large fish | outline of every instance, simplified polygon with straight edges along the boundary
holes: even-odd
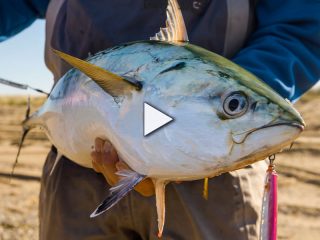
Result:
[[[291,144],[300,134],[304,127],[304,121],[292,105],[255,76],[223,57],[189,43],[186,30],[180,8],[175,0],[168,0],[166,28],[162,28],[151,40],[123,44],[103,51],[83,61],[60,51],[54,51],[62,58],[74,67],[59,80],[44,105],[23,123],[25,131],[37,126],[42,128],[59,153],[56,162],[62,154],[80,165],[88,168],[92,167],[90,155],[95,138],[108,139],[116,149],[119,155],[131,169],[117,173],[122,177],[120,182],[111,189],[111,193],[94,212],[91,216],[97,216],[114,205],[141,181],[146,178],[151,178],[155,186],[158,217],[159,237],[163,230],[165,214],[165,185],[171,181],[186,181],[213,177],[226,172],[242,168],[280,151],[286,146]],[[164,128],[145,137],[143,133],[143,107],[145,102],[158,108],[175,119]]]

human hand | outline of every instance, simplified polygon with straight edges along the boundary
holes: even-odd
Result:
[[[119,158],[117,153],[115,149],[109,141],[99,138],[95,138],[95,145],[94,149],[91,153],[93,169],[97,172],[102,173],[109,184],[109,185],[113,186],[120,180],[118,175],[116,173],[117,171],[125,169],[130,169],[130,167],[123,161]],[[151,196],[155,193],[153,182],[148,178],[138,184],[135,188],[135,190],[144,196]]]

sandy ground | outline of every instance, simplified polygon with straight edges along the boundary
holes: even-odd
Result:
[[[21,128],[19,124],[24,117],[25,107],[25,98],[16,98],[0,97],[0,192],[1,196],[0,207],[0,240],[9,240],[38,239],[38,197],[40,185],[41,168],[50,145],[45,136],[40,132],[36,131],[29,135],[21,154],[19,163],[15,170],[15,177],[9,180],[10,173],[17,149]],[[306,240],[320,239],[320,133],[320,94],[309,94],[300,101],[297,105],[308,125],[305,132],[294,145],[292,150],[277,155],[276,163],[279,176],[279,216],[278,235],[279,239]],[[32,99],[34,111],[41,103],[42,99]]]

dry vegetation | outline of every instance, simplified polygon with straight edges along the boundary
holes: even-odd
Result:
[[[0,97],[0,191],[1,195],[0,208],[0,239],[9,240],[38,239],[37,232],[38,226],[37,209],[38,205],[39,183],[43,161],[50,145],[45,136],[40,132],[34,131],[30,134],[22,151],[20,163],[16,169],[16,177],[9,182],[9,176],[17,149],[21,128],[20,123],[24,118],[26,102],[26,98]],[[307,240],[320,239],[320,135],[320,93],[310,93],[302,99],[297,105],[308,125],[304,134],[295,144],[290,152],[286,151],[277,155],[277,169],[279,173],[279,239],[302,239]],[[44,98],[33,98],[31,102],[33,111],[43,102]]]

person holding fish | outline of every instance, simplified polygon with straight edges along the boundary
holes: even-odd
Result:
[[[68,139],[67,130],[56,137],[52,131],[50,136],[55,146],[49,154],[43,169],[40,198],[40,239],[156,239],[161,236],[165,239],[258,239],[263,180],[266,165],[263,161],[251,164],[281,150],[299,135],[304,124],[302,119],[289,103],[278,96],[295,101],[318,81],[320,74],[320,2],[299,0],[269,1],[230,0],[226,1],[204,0],[190,1],[180,0],[181,12],[177,1],[127,0],[116,1],[31,0],[16,2],[0,2],[0,40],[9,38],[29,25],[37,18],[46,18],[46,35],[45,58],[48,68],[53,72],[56,84],[43,109],[45,113],[56,111],[55,104],[67,97],[77,96],[59,106],[60,110],[71,102],[75,104],[86,98],[88,90],[93,99],[108,92],[108,103],[124,105],[123,115],[131,114],[124,125],[116,122],[117,128],[108,127],[118,134],[107,133],[113,138],[103,138],[103,128],[95,129],[100,119],[89,126],[92,131],[77,135],[79,139]],[[141,139],[136,138],[136,112],[132,109],[138,101],[139,91],[151,97],[158,92],[167,99],[173,99],[172,106],[179,105],[176,111],[184,117],[185,127],[182,131],[177,123],[168,127],[164,140]],[[84,115],[75,122],[74,117],[89,109],[81,105],[71,113],[65,112],[65,119],[69,113],[74,125],[89,118]],[[25,128],[46,120],[40,110],[25,121]],[[264,81],[279,94],[274,93],[268,86],[241,68],[210,51],[228,58]],[[112,194],[96,209],[97,204],[105,197],[106,181],[112,186]],[[162,88],[151,81],[160,75],[167,81]],[[203,181],[198,179],[214,176],[205,187],[206,199],[202,197]],[[85,61],[80,60],[109,47],[114,47]],[[260,121],[273,119],[277,120],[263,125],[255,126]],[[85,135],[92,137],[92,142],[78,141]],[[240,134],[230,134],[232,129],[246,129]],[[261,137],[251,141],[249,135],[255,136],[256,132],[261,132]],[[166,188],[166,200],[164,200],[164,188],[168,181],[172,181]],[[166,202],[166,224],[164,229],[164,206]],[[108,113],[116,114],[116,108],[109,108]],[[200,110],[197,118],[189,112]],[[209,99],[211,105],[203,104],[202,99]],[[205,114],[215,109],[211,119]],[[144,62],[132,71],[130,66]],[[214,165],[208,163],[211,157],[216,160]],[[79,88],[75,80],[79,76],[81,84]],[[82,132],[80,124],[73,132]],[[72,143],[76,151],[72,152],[68,146]],[[66,73],[72,66],[79,69]],[[212,118],[213,125],[204,128]],[[82,94],[75,95],[75,89],[79,89]],[[226,89],[238,89],[230,94]],[[133,99],[129,106],[125,99]],[[172,137],[170,144],[163,143]],[[133,41],[141,41],[127,44],[117,45]],[[88,216],[94,209],[93,218]],[[56,126],[65,120],[60,119]],[[140,158],[146,162],[141,165]],[[88,111],[88,115],[97,113]],[[99,215],[110,208],[107,213]],[[185,71],[189,74],[181,75]]]

